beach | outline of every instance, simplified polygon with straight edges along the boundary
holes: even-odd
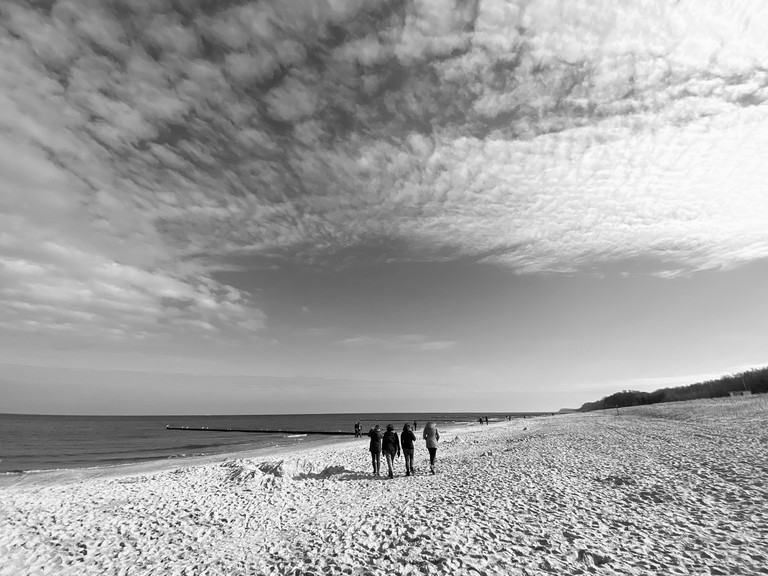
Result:
[[[372,477],[366,439],[347,439],[321,445],[112,468],[27,475],[0,488],[0,576],[43,574],[197,575],[266,574],[768,574],[768,398],[758,396],[694,401],[524,419],[442,430],[435,476],[430,474],[423,441],[417,443],[415,476],[405,477],[402,457],[394,479]]]

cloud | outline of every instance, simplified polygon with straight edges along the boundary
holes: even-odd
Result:
[[[338,342],[339,345],[350,348],[363,348],[420,351],[432,351],[449,349],[455,347],[457,343],[453,341],[440,341],[430,340],[427,336],[418,334],[407,334],[403,335],[381,335],[377,336],[365,335],[359,335],[344,339]]]
[[[572,2],[429,2],[276,2],[124,4],[59,0],[42,9],[21,1],[5,3],[0,24],[0,125],[3,321],[7,327],[78,326],[77,313],[105,329],[140,334],[177,329],[220,334],[226,327],[259,332],[266,317],[246,295],[212,279],[230,256],[272,254],[310,259],[383,237],[405,246],[402,259],[469,257],[494,262],[520,272],[564,271],[640,256],[656,256],[661,275],[739,264],[768,256],[768,169],[762,159],[768,138],[768,43],[761,27],[768,10],[762,2]],[[66,297],[72,306],[67,319],[48,308]],[[117,312],[122,305],[142,311],[132,319]]]
[[[129,340],[199,330],[201,334],[259,331],[265,317],[241,293],[212,281],[200,267],[176,261],[182,255],[166,243],[151,219],[157,205],[148,201],[148,191],[117,175],[109,164],[118,160],[108,154],[105,145],[118,149],[152,132],[148,118],[176,113],[178,106],[162,106],[163,101],[174,101],[163,92],[154,102],[162,110],[143,110],[141,100],[119,100],[97,92],[113,72],[113,63],[78,44],[85,41],[119,53],[119,35],[108,38],[93,20],[81,22],[83,37],[62,41],[61,22],[47,22],[42,29],[57,33],[35,34],[42,17],[32,10],[14,14],[30,26],[24,31],[35,39],[30,46],[3,34],[2,74],[9,81],[2,95],[0,147],[2,250],[0,257],[0,323],[6,331],[68,331],[81,336]],[[61,65],[61,46],[68,48],[73,58],[79,57],[84,68],[71,69],[65,88],[47,66]],[[167,305],[170,299],[181,299],[189,304],[182,309]],[[141,69],[135,59],[125,61],[131,70]],[[86,123],[86,115],[101,117],[103,122]],[[133,92],[141,91],[141,74],[136,73],[137,86]],[[65,15],[77,7],[61,5]]]
[[[151,272],[132,266],[121,265],[98,255],[47,242],[45,254],[38,254],[38,263],[20,258],[0,258],[0,276],[3,280],[0,295],[2,315],[0,323],[4,328],[24,331],[61,330],[94,337],[105,336],[118,340],[144,339],[190,329],[220,335],[237,331],[252,332],[260,329],[265,318],[257,311],[249,310],[249,304],[238,291],[203,278],[197,281],[183,277],[175,278],[166,272]]]

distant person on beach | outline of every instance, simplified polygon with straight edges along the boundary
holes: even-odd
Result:
[[[483,420],[481,416],[480,418],[479,416],[478,421],[481,425],[483,424]]]
[[[414,420],[413,425],[413,431],[417,430],[417,422],[418,421]]]
[[[406,476],[409,476],[416,473],[413,466],[414,450],[415,452],[414,444],[416,437],[414,432],[411,428],[409,424],[405,423],[400,437],[403,455],[405,460]]]
[[[486,415],[485,420],[485,424],[488,425],[488,418]]]
[[[396,456],[399,457],[401,452],[400,442],[392,424],[388,424],[382,439],[382,450],[385,456],[388,468],[388,478],[394,478],[394,461]]]
[[[438,441],[440,436],[437,427],[433,421],[428,421],[423,432],[423,438],[426,442],[426,446],[430,456],[430,471],[433,475],[435,473],[434,468],[436,458],[436,454],[438,446]]]
[[[362,436],[362,427],[360,422],[359,421],[355,423],[354,429],[355,433],[355,437],[357,438]]]
[[[380,463],[382,447],[382,437],[383,435],[378,424],[377,424],[368,432],[368,436],[371,438],[369,449],[371,453],[373,469],[373,474],[377,476],[380,474]]]

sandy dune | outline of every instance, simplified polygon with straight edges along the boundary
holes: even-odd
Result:
[[[375,479],[370,474],[366,442],[352,440],[293,453],[230,458],[168,469],[126,468],[115,474],[88,474],[66,482],[38,481],[0,488],[0,575],[51,574],[569,574],[768,574],[768,397],[707,400],[601,412],[519,420],[443,433],[437,475],[427,475],[426,452],[421,442],[416,457],[417,477],[404,477],[401,458],[396,479]]]

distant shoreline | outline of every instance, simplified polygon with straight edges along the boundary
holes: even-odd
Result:
[[[100,466],[65,467],[52,469],[0,472],[0,488],[15,486],[43,486],[55,484],[66,484],[98,478],[110,478],[142,474],[159,473],[171,470],[205,465],[243,458],[284,457],[295,456],[307,451],[339,445],[360,443],[361,449],[367,450],[368,445],[367,430],[363,430],[363,438],[310,435],[300,443],[277,446],[266,446],[255,448],[232,449],[208,454],[164,457]],[[440,426],[440,430],[447,434],[454,434],[480,424],[475,422],[467,422],[450,426]],[[505,421],[491,421],[491,425],[497,425]]]
[[[174,573],[182,567],[198,574],[213,566],[216,574],[249,573],[395,574],[399,573],[484,574],[551,573],[574,575],[603,570],[625,574],[689,573],[757,574],[766,564],[763,540],[768,530],[768,486],[764,481],[768,459],[768,396],[745,399],[701,400],[568,415],[442,429],[434,475],[430,473],[427,451],[420,436],[416,444],[415,475],[405,476],[403,458],[396,458],[394,479],[373,475],[367,438],[326,439],[316,444],[105,469],[46,474],[0,489],[0,555],[7,557],[6,572],[18,574],[57,572],[116,574],[126,571]]]
[[[183,456],[125,463],[103,466],[0,473],[0,489],[9,487],[63,485],[100,478],[116,478],[137,475],[161,473],[173,470],[208,465],[241,458],[259,458],[294,455],[310,450],[346,443],[363,442],[358,438],[346,438],[318,437],[305,443],[286,446],[255,448],[229,451],[213,454]]]
[[[3,440],[0,464],[0,475],[76,469],[110,467],[169,459],[176,461],[196,456],[213,456],[262,448],[318,443],[323,432],[352,435],[355,422],[359,420],[365,433],[375,422],[384,425],[392,422],[399,430],[405,422],[417,421],[421,426],[430,418],[444,426],[465,426],[474,424],[480,416],[469,413],[418,414],[414,413],[370,413],[353,418],[345,414],[246,416],[95,416],[0,415],[0,436]],[[504,420],[505,415],[488,413],[489,422]],[[243,431],[271,429],[272,433],[249,433]],[[299,430],[308,435],[294,434],[291,430]],[[530,415],[512,415],[513,419]]]

